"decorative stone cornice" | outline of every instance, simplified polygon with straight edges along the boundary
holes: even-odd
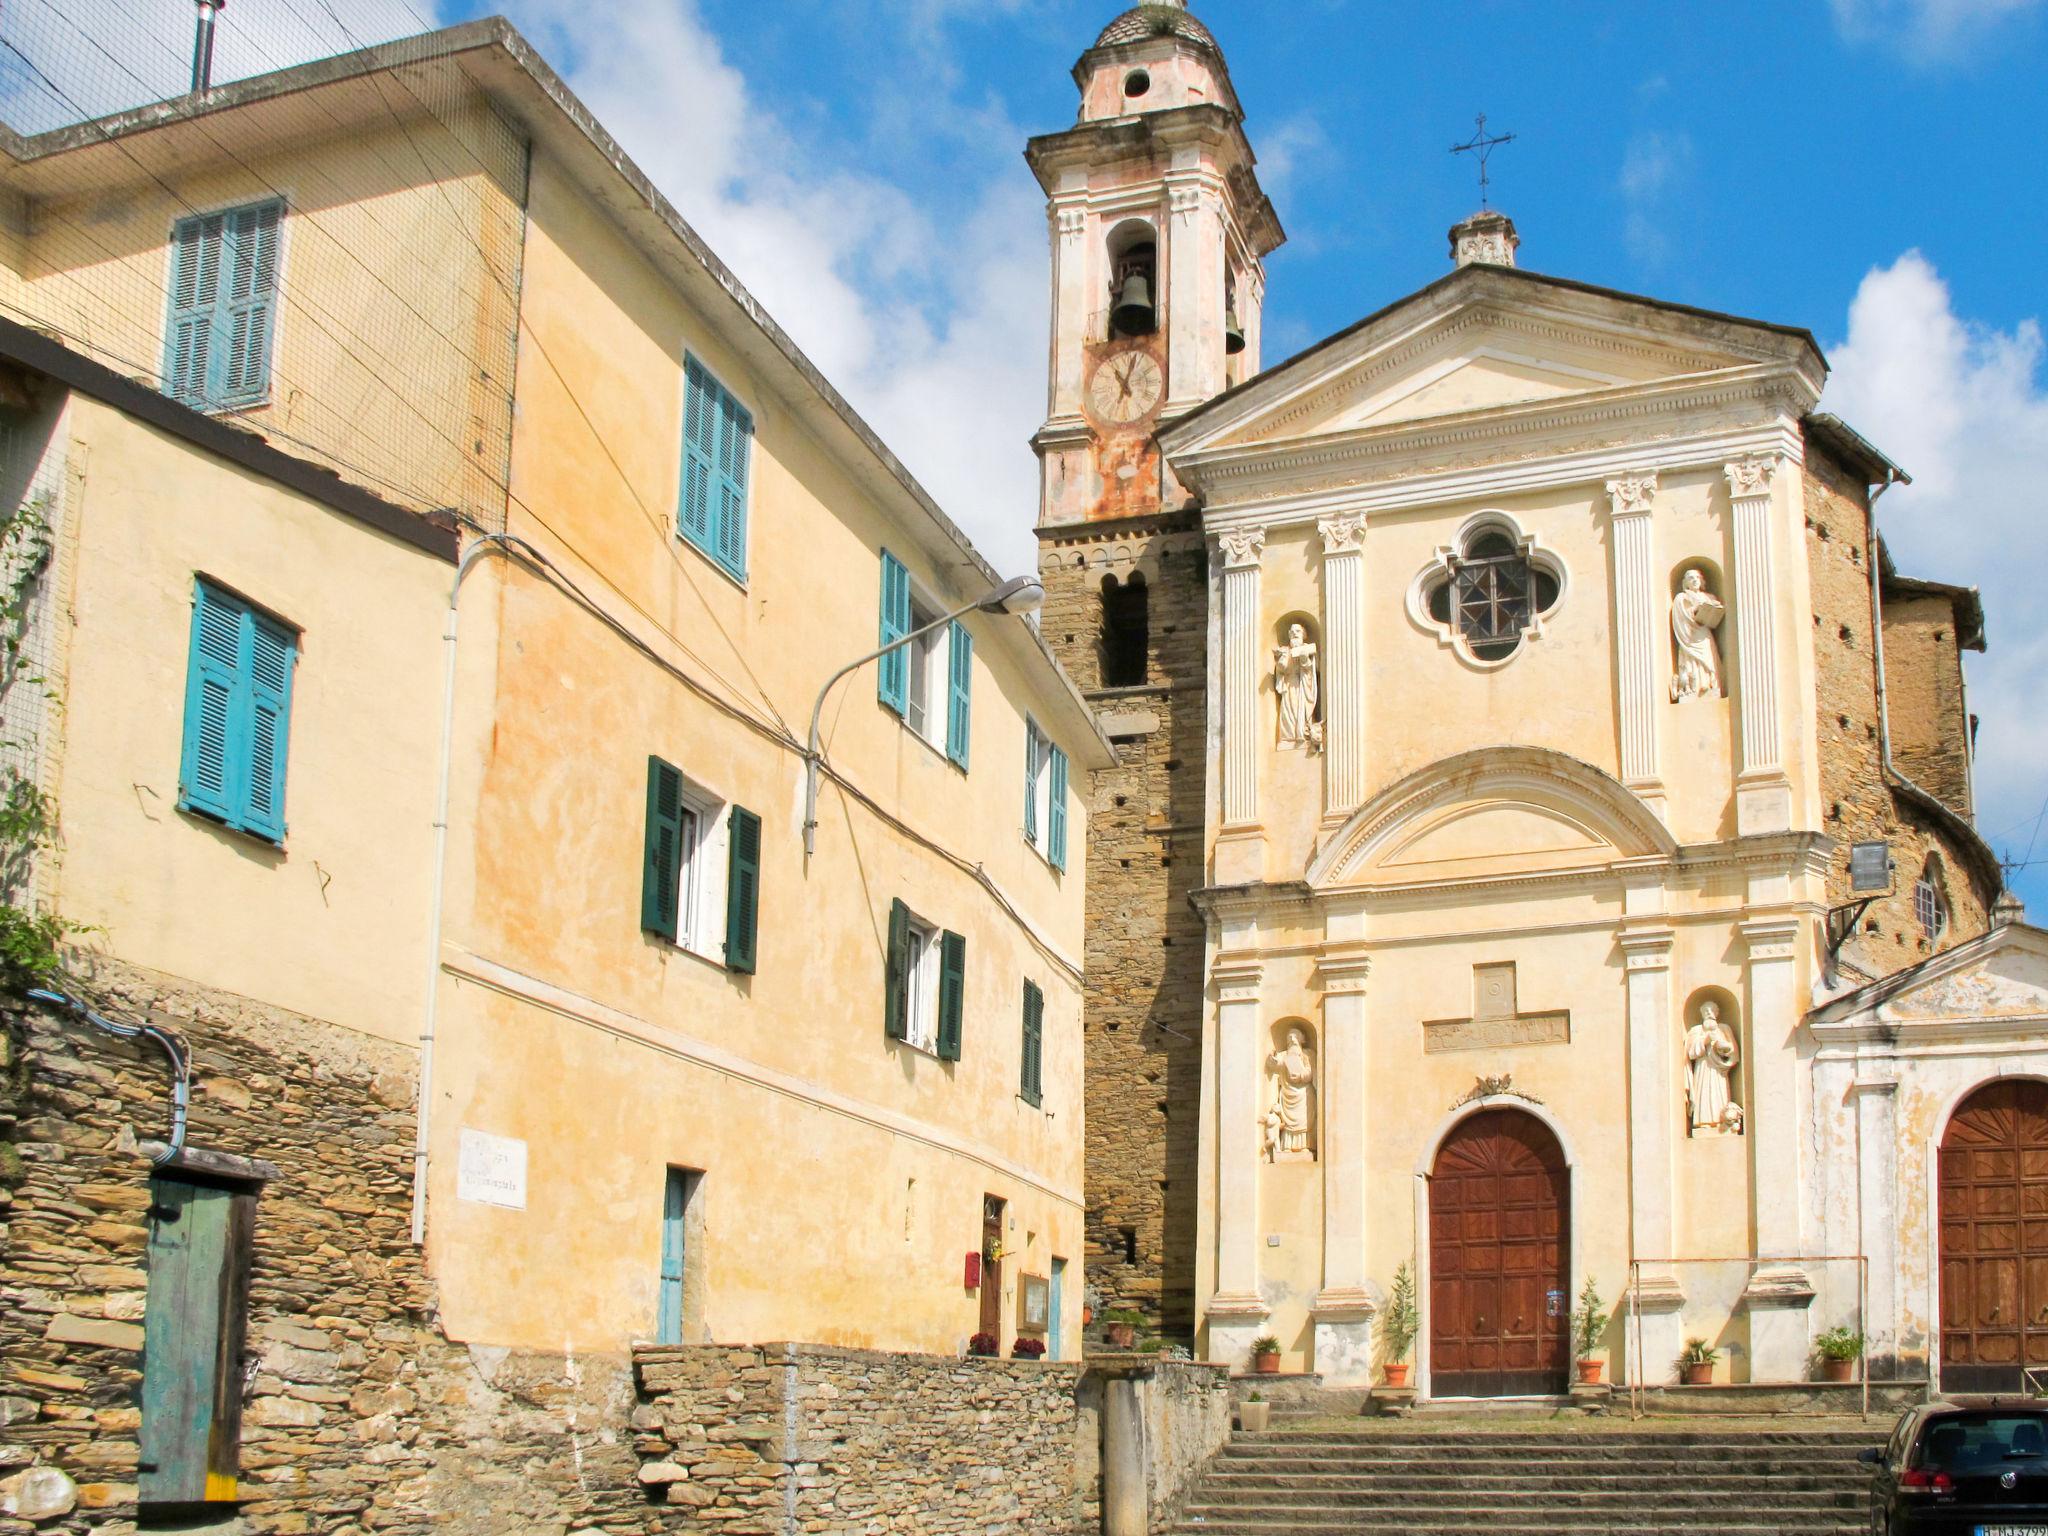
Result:
[[[1738,925],[1738,931],[1746,946],[1748,961],[1792,959],[1794,955],[1801,922],[1798,917],[1757,918]]]
[[[1625,958],[1625,969],[1631,973],[1668,969],[1675,940],[1675,930],[1667,928],[1654,930],[1638,930],[1622,933],[1617,940]]]
[[[1085,232],[1088,219],[1088,212],[1082,208],[1062,208],[1057,211],[1057,231],[1063,237],[1076,237]]]
[[[1658,472],[1652,471],[1645,474],[1606,481],[1606,490],[1610,498],[1612,514],[1616,516],[1633,513],[1648,513],[1658,490]]]
[[[1320,519],[1317,524],[1326,557],[1361,550],[1367,520],[1363,514],[1349,514]]]
[[[1222,553],[1225,570],[1255,567],[1259,564],[1266,541],[1266,531],[1260,527],[1240,527],[1226,530],[1218,536],[1218,544]]]
[[[1264,970],[1263,964],[1257,959],[1218,960],[1212,967],[1211,976],[1217,1003],[1255,1003],[1259,1000]]]
[[[1326,1287],[1318,1293],[1311,1303],[1309,1312],[1316,1322],[1330,1323],[1370,1321],[1378,1312],[1378,1301],[1370,1292],[1360,1287]]]
[[[1324,995],[1361,995],[1366,992],[1373,961],[1371,956],[1358,941],[1346,941],[1340,944],[1325,947],[1317,957],[1317,978]]]
[[[1732,498],[1746,499],[1769,496],[1781,459],[1771,455],[1759,455],[1729,463],[1724,467]]]

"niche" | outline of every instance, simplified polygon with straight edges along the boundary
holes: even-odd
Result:
[[[1726,694],[1724,661],[1720,631],[1726,612],[1721,573],[1713,562],[1703,559],[1690,559],[1673,568],[1670,579],[1671,593],[1670,626],[1673,650],[1670,695],[1673,703],[1695,698],[1722,698]]]
[[[1149,645],[1149,593],[1143,572],[1132,571],[1121,583],[1113,574],[1102,578],[1099,641],[1100,678],[1103,687],[1130,687],[1145,684]]]
[[[1273,686],[1278,702],[1278,746],[1283,750],[1321,751],[1323,743],[1323,715],[1320,684],[1320,658],[1315,621],[1305,613],[1295,612],[1284,617],[1277,626],[1273,651]]]
[[[1290,1017],[1272,1027],[1273,1050],[1266,1060],[1266,1072],[1271,1085],[1262,1125],[1264,1154],[1271,1163],[1316,1161],[1317,1090],[1314,1028],[1306,1020]]]
[[[1696,990],[1687,1000],[1681,1022],[1680,1063],[1687,1135],[1694,1138],[1744,1134],[1747,1115],[1740,1101],[1743,1051],[1738,1005],[1731,992],[1710,985]]]

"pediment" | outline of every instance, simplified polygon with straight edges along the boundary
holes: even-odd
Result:
[[[2022,923],[2002,926],[1893,976],[1886,977],[1815,1010],[1816,1023],[1878,1024],[1908,1028],[1983,1022],[2048,1019],[2048,933]]]
[[[1812,375],[1815,394],[1824,364],[1804,332],[1690,310],[1520,272],[1468,267],[1272,370],[1196,412],[1164,435],[1172,457],[1231,452],[1569,403],[1582,396],[1588,406],[1637,392],[1695,387],[1789,369]]]
[[[1375,796],[1346,822],[1309,867],[1307,881],[1318,888],[1394,885],[1583,871],[1674,851],[1669,834],[1635,795],[1600,770],[1560,754],[1533,748],[1501,748],[1456,756],[1408,776]]]

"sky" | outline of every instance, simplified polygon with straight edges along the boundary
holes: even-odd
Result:
[[[1527,268],[1812,330],[1834,369],[1822,407],[1842,415],[1916,477],[1884,499],[1879,524],[1902,569],[1983,589],[1990,653],[1969,658],[1971,702],[1982,718],[1978,821],[2040,921],[2048,909],[2048,631],[2035,622],[2048,572],[2048,378],[2041,325],[2048,308],[2048,204],[2040,80],[2048,74],[2048,0],[1716,0],[1661,6],[1568,0],[1463,0],[1453,7],[1360,0],[1194,0],[1227,55],[1266,187],[1291,238],[1268,263],[1268,365],[1423,285],[1446,270],[1445,229],[1477,206],[1474,166],[1448,152],[1485,112],[1490,130],[1517,136],[1493,156],[1493,201],[1516,219]],[[1020,154],[1026,138],[1074,121],[1073,61],[1119,8],[1113,0],[614,0],[600,10],[577,0],[236,0],[221,16],[220,78],[500,8],[529,36],[689,219],[1006,574],[1035,568],[1036,466],[1025,442],[1044,414],[1048,266],[1043,202]],[[91,31],[108,91],[160,76],[175,91],[190,37],[190,0],[10,0],[0,23],[28,51]],[[0,52],[0,96],[19,58]]]

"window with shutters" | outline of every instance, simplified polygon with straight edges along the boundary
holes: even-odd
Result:
[[[889,1037],[946,1060],[960,1060],[964,1008],[965,938],[916,915],[899,899],[891,904],[885,984],[885,1007]]]
[[[285,839],[285,794],[291,697],[298,633],[227,590],[201,577],[196,581],[189,656],[180,780],[180,808],[280,845]]]
[[[279,299],[284,203],[276,199],[179,220],[173,229],[163,372],[165,392],[185,403],[206,410],[242,410],[268,403]]]
[[[1067,857],[1067,809],[1069,765],[1066,753],[1049,739],[1033,719],[1026,717],[1027,728],[1024,827],[1025,838],[1055,869],[1065,870]]]
[[[730,575],[744,582],[747,572],[748,491],[754,432],[753,415],[693,356],[686,356],[683,447],[678,524],[680,534]]]
[[[880,646],[909,637],[907,643],[880,658],[878,692],[883,704],[902,717],[911,730],[963,770],[970,764],[973,641],[971,634],[959,620],[939,623],[946,609],[913,581],[901,561],[885,549],[881,556],[881,607]]]
[[[1043,1051],[1044,997],[1041,989],[1032,981],[1026,980],[1023,985],[1022,1033],[1019,1095],[1034,1107],[1041,1107],[1043,1096]]]
[[[724,801],[713,791],[659,757],[649,757],[644,860],[642,928],[681,948],[734,971],[753,973],[757,947],[761,822],[757,814]]]

